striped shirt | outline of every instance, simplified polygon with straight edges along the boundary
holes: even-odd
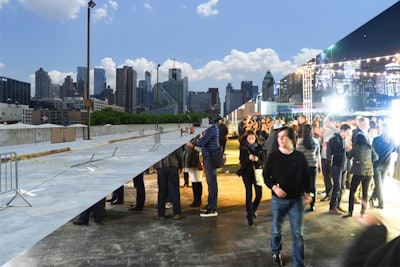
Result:
[[[216,124],[213,124],[205,130],[202,136],[202,137],[197,140],[197,145],[201,147],[202,151],[203,157],[208,157],[210,156],[208,150],[213,151],[217,150],[220,146],[219,141],[219,132],[218,128]]]
[[[312,138],[312,149],[309,149],[311,150],[305,148],[303,142],[303,138],[299,138],[297,141],[296,146],[296,150],[297,150],[304,153],[305,156],[309,167],[318,167],[318,163],[320,159],[320,146],[318,141],[316,138]]]

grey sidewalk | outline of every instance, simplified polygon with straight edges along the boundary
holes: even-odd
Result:
[[[141,212],[130,212],[126,209],[134,202],[135,192],[130,181],[125,186],[125,204],[116,206],[107,204],[105,226],[100,226],[91,222],[89,226],[76,226],[69,222],[5,265],[22,267],[27,266],[272,266],[271,253],[269,248],[271,220],[270,205],[270,191],[265,187],[263,200],[258,214],[257,227],[248,229],[244,201],[244,187],[241,179],[232,173],[239,167],[235,163],[238,156],[235,143],[231,140],[233,144],[227,152],[229,165],[223,168],[218,174],[219,190],[219,217],[200,218],[198,210],[188,207],[192,200],[191,188],[181,188],[181,201],[185,218],[178,220],[168,219],[164,221],[155,220],[156,211],[157,185],[155,174],[145,175],[146,193],[145,209]],[[354,218],[347,219],[328,214],[328,202],[317,202],[316,211],[305,214],[305,227],[304,232],[306,248],[306,262],[308,266],[340,266],[344,254],[356,235],[362,231],[372,218],[378,217],[388,226],[390,239],[400,234],[398,208],[397,200],[388,200],[384,210],[368,209],[365,218],[357,217],[358,204],[355,208]],[[284,226],[283,256],[286,266],[292,266],[289,223]],[[207,186],[203,178],[203,203],[207,202]],[[318,190],[323,191],[322,178],[318,177]],[[347,192],[341,206],[347,208]]]

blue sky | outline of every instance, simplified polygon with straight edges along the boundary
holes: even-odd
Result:
[[[297,1],[293,0],[94,0],[96,5],[91,11],[91,69],[98,67],[106,69],[107,83],[115,90],[116,67],[131,66],[138,72],[138,79],[144,79],[145,70],[152,72],[153,84],[156,80],[156,65],[161,64],[159,71],[159,82],[167,79],[169,68],[174,66],[182,69],[182,75],[189,77],[189,91],[207,91],[209,87],[218,87],[223,98],[227,83],[231,82],[234,88],[239,89],[241,81],[250,80],[261,89],[262,79],[269,68],[276,80],[278,80],[334,43],[347,35],[394,4],[398,0],[338,0],[332,1],[310,0]],[[41,67],[49,73],[54,83],[62,84],[66,75],[72,75],[75,82],[77,66],[86,66],[87,14],[87,0],[0,0],[0,75],[31,83],[34,92],[34,73]]]

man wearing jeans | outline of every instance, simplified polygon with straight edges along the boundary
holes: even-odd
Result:
[[[277,136],[279,148],[268,157],[264,166],[263,172],[265,183],[272,191],[272,215],[271,246],[273,263],[279,266],[283,266],[282,258],[280,252],[282,249],[282,227],[286,216],[288,215],[291,227],[293,266],[305,266],[304,259],[304,244],[303,231],[304,205],[310,203],[310,187],[311,183],[308,173],[308,165],[304,153],[294,150],[295,134],[293,128],[284,126],[278,130]]]
[[[210,155],[209,151],[214,151],[220,148],[219,139],[219,131],[216,122],[219,120],[215,120],[213,124],[205,130],[202,136],[198,139],[196,145],[202,148],[203,161],[204,165],[204,169],[208,186],[208,203],[206,207],[205,212],[200,214],[200,216],[205,217],[211,217],[218,216],[217,207],[218,194],[217,175],[217,171],[213,164],[213,160]],[[188,141],[187,145],[193,147],[195,146]]]
[[[332,171],[333,187],[329,210],[329,213],[333,215],[341,215],[347,212],[340,207],[341,200],[343,193],[344,189],[345,177],[344,175],[346,171],[347,162],[346,153],[351,150],[351,146],[347,145],[346,139],[351,133],[351,127],[345,123],[341,125],[339,133],[335,133],[333,137],[329,140],[328,144],[332,157]]]

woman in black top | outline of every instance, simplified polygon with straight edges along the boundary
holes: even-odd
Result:
[[[240,139],[240,153],[239,157],[241,166],[237,173],[238,175],[242,177],[245,186],[246,192],[246,207],[248,224],[250,227],[254,227],[254,218],[257,218],[257,214],[256,212],[261,200],[262,196],[262,187],[256,184],[255,173],[255,169],[262,169],[264,161],[264,155],[262,147],[258,142],[256,134],[252,130],[246,131]],[[253,185],[255,190],[255,197],[253,202]]]

